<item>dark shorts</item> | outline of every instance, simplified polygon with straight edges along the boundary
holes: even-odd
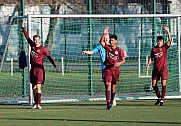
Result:
[[[166,67],[162,67],[164,68],[153,69],[152,74],[152,80],[160,80],[161,77],[161,80],[167,80],[168,78],[168,68]]]
[[[111,82],[112,84],[116,84],[119,78],[120,73],[119,68],[113,67],[112,67],[108,69],[105,69],[105,81],[107,82]]]
[[[45,78],[45,73],[44,68],[34,67],[30,70],[30,83],[32,84],[36,84],[34,85],[39,84],[44,84]]]

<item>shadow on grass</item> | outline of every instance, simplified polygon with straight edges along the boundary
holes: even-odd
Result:
[[[0,118],[0,120],[8,120],[6,121],[10,120],[8,121],[12,120],[10,121],[14,120],[27,121],[25,120],[32,121],[63,121],[78,122],[100,122],[104,123],[102,122],[115,123],[132,123],[136,124],[134,123],[141,124],[166,124],[177,125],[181,124],[181,122],[166,122],[168,121],[163,122],[155,121],[156,122],[148,121],[139,121],[123,120],[92,120],[84,119],[86,120],[82,119],[73,119],[61,118],[63,119],[59,118],[61,119],[55,118],[57,119],[51,118],[53,119],[39,118],[40,119],[34,118]]]
[[[52,110],[52,107],[75,107],[73,106],[78,107],[101,107],[105,108],[106,106],[106,101],[98,101],[100,102],[94,101],[87,101],[83,102],[67,102],[51,103],[42,103],[42,107],[51,107]],[[131,101],[117,101],[117,105],[115,106],[122,107],[150,107],[154,106],[155,100],[135,100]],[[0,104],[0,109],[32,109],[30,108],[32,107],[27,104],[23,104],[21,105],[3,105],[1,106]],[[178,100],[166,100],[165,102],[165,106],[163,107],[181,107],[180,100],[180,99]]]

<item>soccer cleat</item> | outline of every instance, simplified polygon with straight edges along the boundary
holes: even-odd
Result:
[[[116,106],[116,100],[113,100],[113,106]]]
[[[160,102],[160,106],[164,106],[164,101],[162,99]]]
[[[39,105],[37,105],[37,109],[41,109],[43,108]]]
[[[161,99],[159,97],[155,103],[155,105],[158,105],[160,103]]]
[[[109,104],[108,106],[107,104],[107,110],[111,110],[113,108],[113,104]]]
[[[36,109],[37,108],[37,104],[34,104],[32,108],[32,109]]]

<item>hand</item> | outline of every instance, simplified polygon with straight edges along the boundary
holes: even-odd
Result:
[[[104,34],[108,34],[109,32],[109,26],[106,26],[104,30]]]
[[[164,25],[164,29],[167,31],[169,31],[169,27],[166,25]]]
[[[114,65],[114,67],[119,67],[120,65],[119,61],[118,63],[117,61]]]
[[[82,54],[86,54],[86,51],[82,51]]]
[[[57,73],[60,73],[60,69],[59,71],[58,67],[55,67]]]
[[[149,71],[150,67],[148,64],[146,67],[146,71]]]
[[[22,20],[22,27],[24,27],[24,20]]]

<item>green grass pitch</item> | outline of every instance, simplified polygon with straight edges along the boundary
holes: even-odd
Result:
[[[92,102],[88,101],[82,102],[66,102],[50,104],[42,104],[43,109],[41,110],[35,109],[31,109],[31,106],[19,105],[0,105],[0,126],[10,126],[14,125],[21,126],[76,126],[181,126],[181,99],[166,99],[165,106],[153,106],[155,100],[137,100],[117,101],[117,106],[110,110],[106,110],[106,102],[104,101],[97,102],[93,101]]]

